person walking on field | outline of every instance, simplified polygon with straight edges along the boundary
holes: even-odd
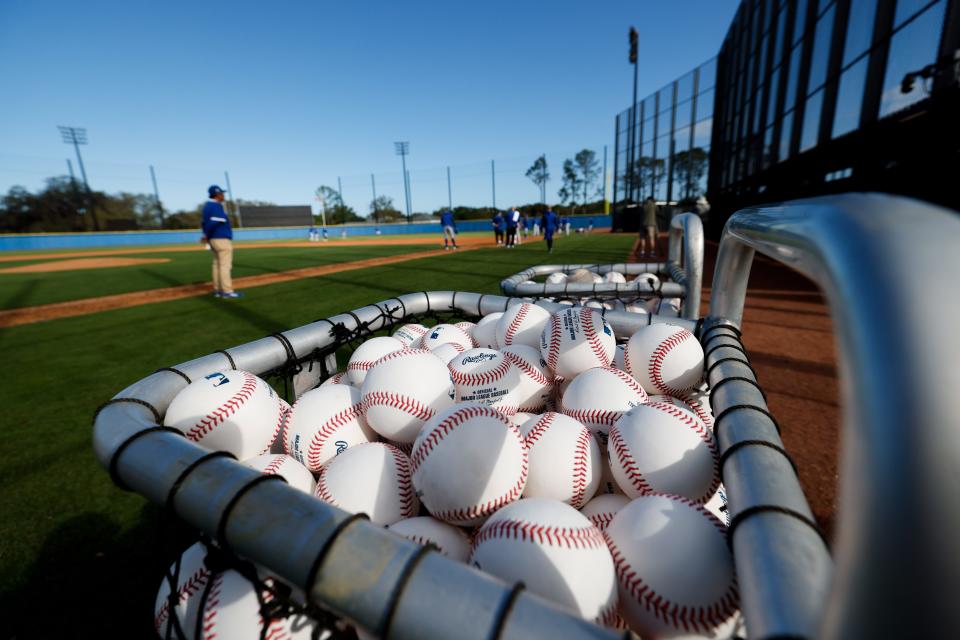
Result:
[[[548,249],[548,253],[552,253],[553,243],[553,233],[557,230],[558,222],[556,214],[549,208],[543,213],[540,225],[543,230],[544,236]]]
[[[519,210],[518,212],[514,207],[507,215],[506,224],[507,228],[506,233],[506,248],[515,248],[516,236],[520,218]]]
[[[231,224],[222,204],[225,198],[223,190],[218,185],[213,185],[208,188],[209,201],[203,206],[202,223],[202,229],[203,235],[200,242],[207,244],[213,253],[212,274],[214,296],[220,298],[234,299],[243,296],[238,292],[234,291],[231,277],[232,265],[232,231]]]
[[[496,211],[492,219],[492,224],[495,235],[495,240],[497,245],[500,246],[504,244],[504,233],[503,229],[504,223],[504,218],[500,211]]]
[[[458,249],[456,242],[456,228],[453,213],[447,209],[441,216],[441,224],[444,236],[444,250],[450,250],[450,246],[449,243],[452,243],[452,247],[454,250]]]
[[[643,219],[638,238],[635,241],[631,254],[635,257],[648,257],[648,251],[647,246],[649,242],[649,257],[655,257],[657,252],[656,241],[656,229],[657,223],[656,218],[657,210],[655,201],[652,197],[648,197],[643,204]]]

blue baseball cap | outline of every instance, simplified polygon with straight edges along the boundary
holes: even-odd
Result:
[[[208,188],[208,195],[211,197],[224,193],[223,189],[216,185],[213,185]]]

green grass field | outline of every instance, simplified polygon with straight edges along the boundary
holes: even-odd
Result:
[[[158,369],[405,292],[419,290],[455,290],[499,293],[500,279],[535,263],[610,262],[624,259],[633,237],[596,234],[559,239],[553,255],[547,256],[543,242],[525,244],[515,250],[484,249],[252,288],[244,299],[230,302],[198,297],[16,327],[0,330],[0,351],[7,366],[8,383],[0,387],[4,437],[0,473],[0,611],[5,612],[5,637],[151,637],[154,598],[169,554],[184,537],[159,531],[159,510],[140,497],[117,489],[91,452],[91,419],[95,408],[124,387]],[[106,293],[112,286],[160,286],[205,280],[210,257],[197,252],[197,261],[167,263],[172,270],[161,277],[142,267],[125,268],[122,275],[90,272],[71,284],[61,281],[54,288]],[[259,273],[322,264],[325,259],[354,260],[390,254],[398,247],[340,247],[305,253],[298,248],[245,251],[238,255],[237,273]],[[0,299],[8,307],[19,300],[51,301],[52,288],[41,296],[0,282]]]

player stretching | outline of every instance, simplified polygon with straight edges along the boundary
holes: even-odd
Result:
[[[553,243],[553,235],[557,228],[558,222],[556,214],[549,208],[543,213],[540,223],[548,249],[548,253],[552,253]]]
[[[453,215],[451,211],[447,210],[441,216],[441,221],[444,237],[444,249],[449,251],[450,247],[448,243],[452,243],[452,247],[454,250],[458,249],[455,238],[456,234],[456,228]]]

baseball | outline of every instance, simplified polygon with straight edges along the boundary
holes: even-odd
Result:
[[[521,412],[517,412],[515,415],[510,416],[512,423],[518,427],[522,426],[526,422],[531,419],[537,417],[534,413]]]
[[[584,284],[585,283],[590,284],[594,282],[593,277],[595,274],[584,268],[578,268],[573,273],[569,274],[567,280],[572,283]]]
[[[428,329],[423,324],[411,323],[400,327],[393,333],[392,337],[399,339],[407,348],[418,348],[422,337],[427,333]]]
[[[357,387],[361,386],[366,374],[379,359],[388,354],[404,348],[404,343],[397,338],[383,336],[371,338],[360,344],[351,356],[346,369],[350,384]]]
[[[611,367],[597,367],[583,372],[574,378],[564,393],[561,402],[561,412],[581,422],[597,434],[601,445],[606,445],[606,435],[614,424],[623,414],[647,401],[647,396],[643,389],[629,374]]]
[[[279,397],[265,381],[246,371],[232,370],[224,372],[215,372],[193,382],[178,393],[168,407],[163,425],[179,430],[190,440],[210,450],[227,451],[242,461],[267,452],[284,418]]]
[[[581,508],[596,494],[600,481],[600,450],[589,429],[576,420],[555,412],[547,412],[528,421],[519,428],[528,451],[529,469],[523,496],[527,498],[537,497],[548,498],[566,503],[577,509]]]
[[[681,496],[699,504],[707,502],[714,494],[719,483],[718,449],[712,432],[690,412],[664,403],[654,403],[639,406],[631,410],[618,420],[609,433],[608,452],[613,474],[624,493],[633,498],[652,493],[667,493]]]
[[[434,517],[452,524],[467,526],[479,524],[498,509],[521,497],[526,481],[528,470],[528,454],[519,430],[508,417],[488,405],[464,404],[455,406],[435,416],[425,424],[416,440],[412,454],[413,482],[420,499]]]
[[[657,288],[660,284],[660,279],[656,274],[647,272],[636,275],[633,279],[634,282],[648,284],[653,288]]]
[[[264,589],[258,598],[256,587],[240,573],[231,569],[215,576],[206,598],[203,612],[202,639],[227,638],[241,640],[259,640],[263,638],[281,638],[293,640],[308,640],[312,638],[316,622],[305,613],[299,613],[288,617],[264,618],[262,614],[261,599],[267,604],[274,598],[269,590]],[[264,582],[271,584],[274,578],[266,578]]]
[[[376,436],[364,417],[360,391],[354,387],[343,385],[333,385],[308,391],[295,403],[285,431],[285,450],[310,471],[318,472],[325,463],[352,446],[376,440]]]
[[[616,616],[617,586],[613,562],[601,532],[582,514],[569,505],[545,498],[526,498],[503,508],[490,517],[475,535],[469,560],[473,565],[510,583],[522,582],[529,590],[570,610],[589,620],[607,624]]]
[[[601,446],[601,478],[600,485],[598,489],[598,495],[607,494],[617,494],[621,495],[624,493],[617,482],[612,472],[610,459],[606,447]]]
[[[203,543],[197,542],[191,546],[181,555],[177,583],[174,613],[182,630],[192,638],[201,604],[201,598],[212,573],[203,563],[208,551]],[[165,576],[161,582],[155,602],[154,615],[154,627],[160,638],[175,637],[176,633],[167,629],[170,622],[170,580]],[[170,575],[174,574],[176,563],[170,567]]]
[[[402,520],[387,527],[390,531],[424,546],[433,546],[442,554],[454,560],[461,562],[467,562],[470,550],[470,540],[461,529],[428,516],[421,516]]]
[[[649,395],[648,400],[649,403],[660,402],[675,406],[690,412],[702,421],[708,428],[712,429],[713,425],[713,416],[706,398],[709,396],[697,394],[693,392],[687,392],[680,398],[664,394]]]
[[[614,271],[609,271],[603,275],[603,281],[607,283],[615,283],[617,284],[626,283],[626,279],[622,273]]]
[[[561,284],[565,283],[569,279],[566,273],[560,272],[556,272],[548,275],[544,281],[548,284]]]
[[[501,352],[518,372],[518,380],[511,395],[521,411],[537,413],[544,410],[553,390],[553,384],[550,372],[538,349],[524,345],[515,345],[502,348]]]
[[[615,348],[615,337],[611,328],[598,311],[583,307],[572,307],[560,311],[551,315],[540,337],[540,351],[544,359],[556,375],[570,380],[580,373],[594,367],[607,367],[611,363]]]
[[[502,353],[489,349],[478,348],[466,351],[455,358],[448,364],[456,391],[456,401],[460,403],[474,403],[490,405],[508,415],[518,412],[517,401],[509,395],[517,386],[520,379],[519,372]]]
[[[701,506],[675,496],[652,495],[637,498],[620,510],[604,532],[615,563],[619,589],[620,612],[633,631],[644,637],[656,638],[693,637],[729,637],[722,632],[732,629],[739,602],[733,559],[726,541],[726,527]]]
[[[625,368],[649,394],[665,394],[677,396],[695,387],[703,377],[704,355],[701,345],[689,331],[681,327],[665,324],[654,324],[642,328],[632,335],[627,343],[625,354]]]
[[[431,351],[431,352],[449,366],[450,362],[466,351],[468,351],[461,344],[454,342],[449,342],[440,345]]]
[[[279,399],[280,404],[281,418],[273,437],[268,453],[286,453],[285,446],[285,432],[286,424],[292,412],[292,407],[282,398]]]
[[[631,501],[624,494],[602,494],[593,498],[584,506],[579,511],[591,521],[591,523],[601,531],[605,531],[607,527],[617,513]]]
[[[472,338],[472,332],[476,325],[476,323],[468,321],[462,321],[453,324],[459,328]],[[474,343],[473,347],[480,346]]]
[[[611,366],[625,372],[624,363],[624,356],[625,344],[617,344],[615,348],[614,356],[612,361]]]
[[[534,304],[528,303],[522,303],[508,308],[498,322],[496,332],[496,338],[500,348],[508,346],[521,345],[536,347],[543,328],[550,317],[550,312]]]
[[[386,439],[406,443],[413,442],[424,423],[438,412],[446,409],[454,404],[455,391],[448,368],[442,360],[428,351],[405,349],[390,354],[379,361],[367,374],[361,392],[365,417],[370,427]]]
[[[731,521],[731,517],[728,505],[725,487],[721,483],[718,487],[716,492],[704,506],[705,508],[727,526],[729,526]]]
[[[289,485],[305,493],[312,495],[315,489],[315,481],[313,476],[307,468],[291,456],[283,454],[266,454],[244,461],[245,464],[267,475],[277,475],[285,479]]]
[[[682,303],[681,299],[677,298],[653,298],[648,303],[647,309],[649,313],[669,317],[679,317]]]
[[[473,339],[469,332],[454,325],[450,324],[440,324],[428,329],[427,333],[421,338],[420,346],[431,351],[443,344],[452,342],[461,345],[465,350],[474,348]]]
[[[481,348],[498,349],[499,347],[496,336],[496,331],[499,320],[503,315],[502,311],[486,315],[479,320],[472,330],[472,336],[477,346]]]
[[[390,525],[403,519],[416,516],[419,510],[419,501],[413,489],[410,460],[403,452],[389,444],[376,442],[358,445],[347,450],[332,460],[322,468],[318,477],[315,495],[325,502],[351,513],[365,513],[375,524]]]

